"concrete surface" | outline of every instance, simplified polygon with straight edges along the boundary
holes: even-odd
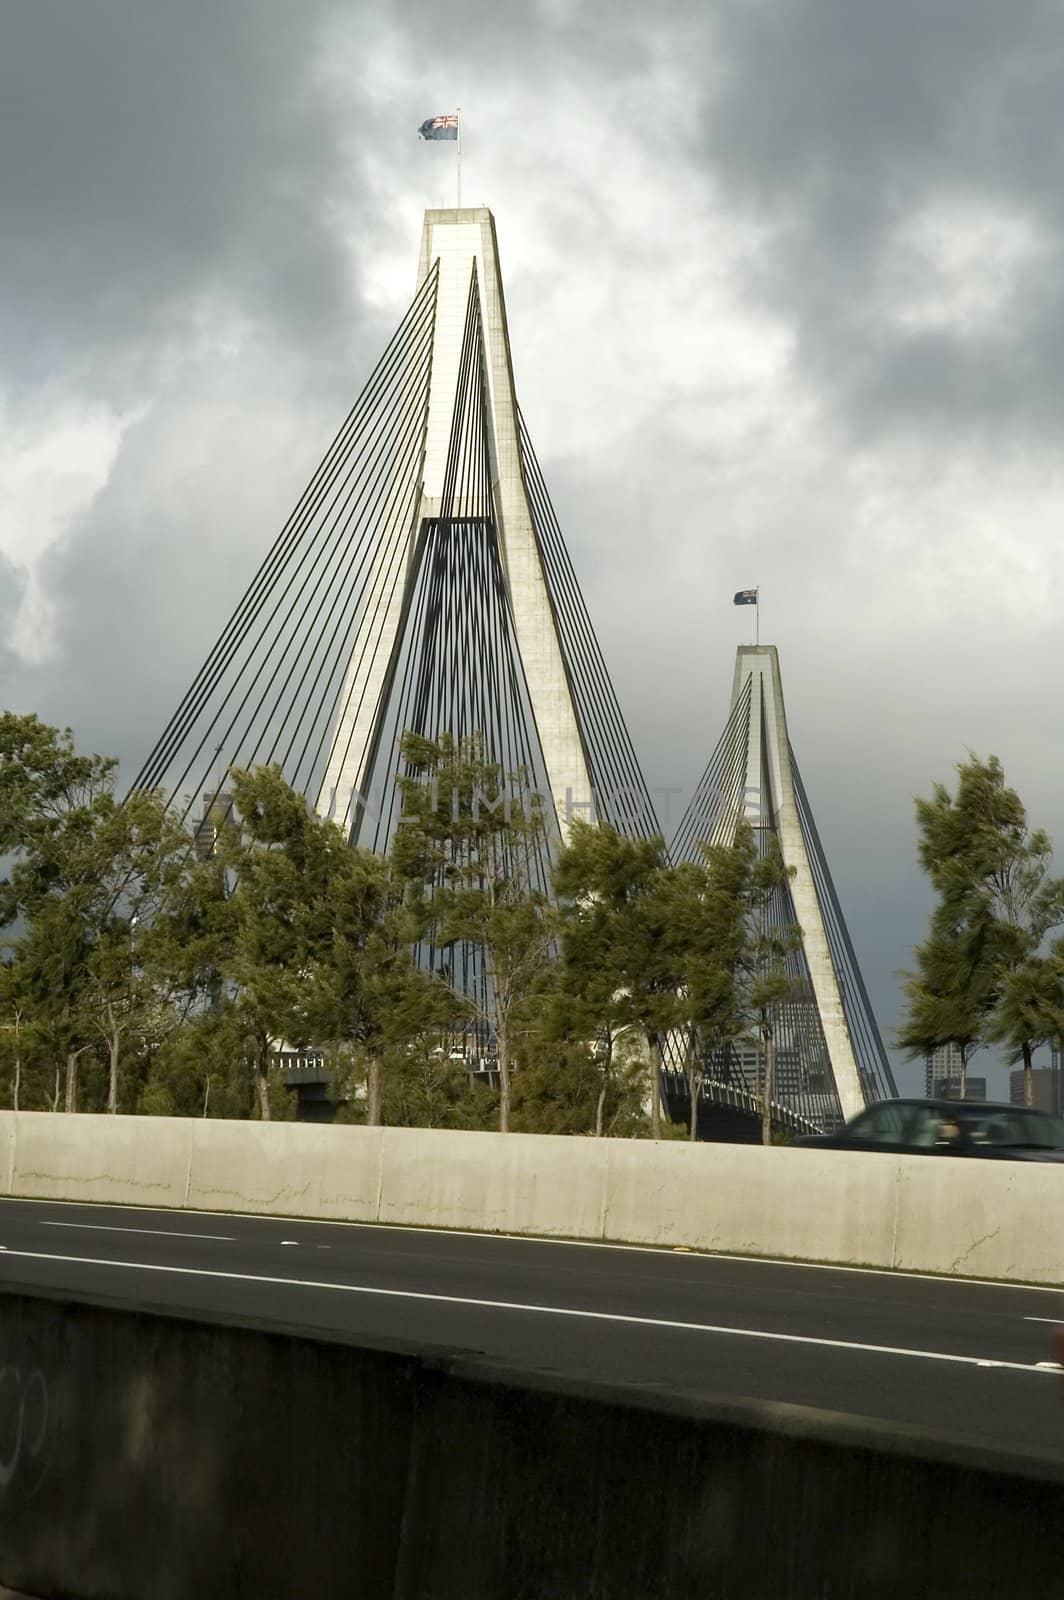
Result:
[[[401,624],[405,592],[416,576],[410,560],[423,519],[467,510],[447,478],[471,285],[475,270],[481,315],[483,373],[487,381],[485,435],[502,558],[511,606],[514,632],[552,796],[563,836],[568,832],[570,815],[590,816],[592,784],[557,627],[546,584],[521,464],[517,402],[494,217],[486,207],[430,210],[425,213],[417,281],[420,289],[438,264],[431,368],[426,399],[420,500],[414,517],[398,518],[393,509],[408,504],[418,482],[396,482],[375,558],[368,598],[354,639],[317,807],[327,814],[332,794],[341,795],[339,821],[351,794],[365,791],[383,715],[378,708]]]
[[[97,1201],[606,1240],[1064,1285],[1064,1209],[1057,1203],[1064,1181],[1061,1168],[1047,1164],[795,1149],[387,1128],[376,1129],[212,1120],[0,1112],[0,1171],[10,1195],[44,1199]]]
[[[263,1214],[312,1216],[357,1221],[374,1220],[379,1209],[383,1129],[336,1129],[327,1125],[291,1123],[253,1124],[264,1131],[258,1140],[249,1140],[242,1130],[250,1124],[215,1119],[197,1119],[192,1122],[191,1166],[186,1203],[190,1208],[245,1211]],[[354,1142],[334,1135],[353,1130],[360,1136]]]
[[[866,1098],[853,1047],[809,856],[798,813],[779,659],[775,645],[743,645],[738,647],[733,684],[732,708],[743,693],[747,678],[753,678],[749,731],[747,743],[745,795],[758,797],[758,809],[770,800],[783,861],[791,873],[790,890],[827,1051],[843,1117],[848,1120],[865,1107]],[[718,842],[730,843],[734,838],[736,817],[729,817],[717,834]]]
[[[188,1596],[384,1600],[688,1600],[693,1593],[721,1600],[876,1600],[880,1597],[1058,1596],[1064,1557],[1064,1487],[1059,1466],[1014,1461],[907,1429],[855,1423],[802,1408],[729,1403],[691,1392],[610,1389],[497,1363],[305,1337],[290,1328],[212,1325],[27,1294],[9,1285],[0,1296],[0,1582],[30,1594],[78,1600],[185,1600]]]
[[[483,1229],[487,1218],[506,1218],[502,1231],[566,1237],[601,1238],[607,1165],[607,1142],[551,1136],[450,1132],[444,1144],[435,1130],[387,1130],[385,1135],[379,1221],[420,1225],[433,1218],[432,1224],[450,1228]]]
[[[178,1206],[185,1205],[193,1131],[198,1124],[190,1118],[82,1117],[55,1113],[0,1113],[0,1141],[6,1135],[14,1140],[9,1192],[35,1198],[64,1198],[115,1203]]]

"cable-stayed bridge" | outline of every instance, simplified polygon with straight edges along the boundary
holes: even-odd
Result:
[[[627,833],[653,834],[658,822],[516,399],[494,219],[480,208],[426,213],[416,294],[384,354],[261,567],[135,780],[136,787],[163,786],[193,803],[231,766],[278,762],[291,783],[364,844],[384,848],[396,821],[398,744],[403,733],[477,735],[504,773],[521,769],[552,804],[556,834],[563,834],[570,817],[597,814]]]
[[[549,882],[549,857],[576,817],[607,822],[630,836],[658,833],[655,811],[517,400],[494,218],[486,208],[426,212],[414,297],[356,402],[138,775],[134,787],[164,787],[188,813],[199,803],[215,815],[231,767],[279,763],[290,783],[361,845],[386,850],[399,818],[402,735],[480,739],[485,758],[544,798],[548,819],[536,876]],[[773,1116],[781,1128],[825,1127],[894,1087],[787,737],[776,652],[765,648],[739,651],[731,715],[672,847],[676,859],[689,859],[700,841],[727,842],[756,795],[759,837],[775,836],[796,876],[771,911],[780,924],[800,923],[804,942],[792,959],[795,1000],[786,1007],[779,1042]],[[755,1047],[702,1062],[704,1102],[734,1115],[725,1137],[752,1127],[762,1087]],[[684,1094],[682,1073],[666,1079],[671,1103]]]

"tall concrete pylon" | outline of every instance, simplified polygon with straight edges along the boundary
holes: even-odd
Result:
[[[495,223],[482,207],[425,213],[414,299],[334,441],[134,783],[198,795],[231,766],[278,763],[288,781],[360,843],[383,850],[395,825],[401,735],[476,737],[504,774],[519,770],[540,794],[560,838],[574,817],[602,817],[625,833],[656,833],[657,821],[517,400]]]
[[[537,541],[532,508],[522,466],[519,418],[494,218],[487,208],[428,211],[424,220],[417,289],[437,271],[435,323],[424,425],[423,473],[417,505],[409,525],[395,524],[378,551],[375,580],[382,589],[397,566],[405,570],[406,582],[391,587],[387,606],[366,612],[355,639],[343,701],[317,805],[325,811],[336,795],[365,794],[379,744],[383,720],[382,689],[394,675],[403,618],[409,614],[409,585],[413,581],[417,532],[427,519],[477,517],[483,508],[449,487],[449,468],[453,471],[460,408],[462,404],[471,309],[480,333],[472,357],[483,364],[485,435],[501,558],[508,588],[517,645],[556,814],[563,833],[571,815],[590,815],[593,784]]]
[[[776,926],[799,925],[802,943],[789,962],[794,997],[782,1004],[778,1027],[776,1102],[783,1118],[791,1117],[796,1125],[821,1126],[852,1117],[870,1101],[896,1094],[890,1066],[870,1005],[789,738],[779,657],[773,645],[742,645],[737,651],[728,723],[679,828],[672,851],[677,859],[695,859],[700,843],[732,844],[740,819],[753,828],[763,850],[772,837],[790,874],[788,887],[777,895],[768,915]],[[702,1093],[712,1100],[714,1079],[745,1079],[746,1090],[756,1093],[749,1051],[745,1060],[721,1061],[716,1075],[711,1065]]]

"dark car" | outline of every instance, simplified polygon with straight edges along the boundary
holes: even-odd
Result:
[[[969,1156],[1013,1160],[1064,1161],[1064,1120],[1044,1112],[1008,1104],[900,1099],[876,1103],[831,1134],[795,1137],[791,1144],[811,1147],[935,1155]]]

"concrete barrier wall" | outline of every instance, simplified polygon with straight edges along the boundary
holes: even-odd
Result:
[[[60,1198],[93,1202],[112,1202],[150,1206],[180,1206],[186,1203],[189,1164],[194,1125],[191,1120],[124,1117],[101,1118],[42,1113],[6,1113],[2,1123],[13,1127],[11,1192],[31,1198]]]
[[[297,1124],[0,1112],[0,1190],[8,1195],[398,1224],[597,1240],[1056,1284],[1064,1280],[1064,1169],[1048,1164],[740,1146]]]
[[[0,1297],[0,1594],[143,1600],[351,1597],[366,1600],[688,1600],[693,1594],[725,1600],[896,1600],[900,1597],[1058,1600],[1064,1568],[1064,1495],[1059,1466],[1023,1462],[900,1429],[792,1407],[715,1400],[702,1394],[599,1387],[475,1358],[456,1360],[391,1345],[371,1348],[284,1331],[164,1317],[6,1286]]]

